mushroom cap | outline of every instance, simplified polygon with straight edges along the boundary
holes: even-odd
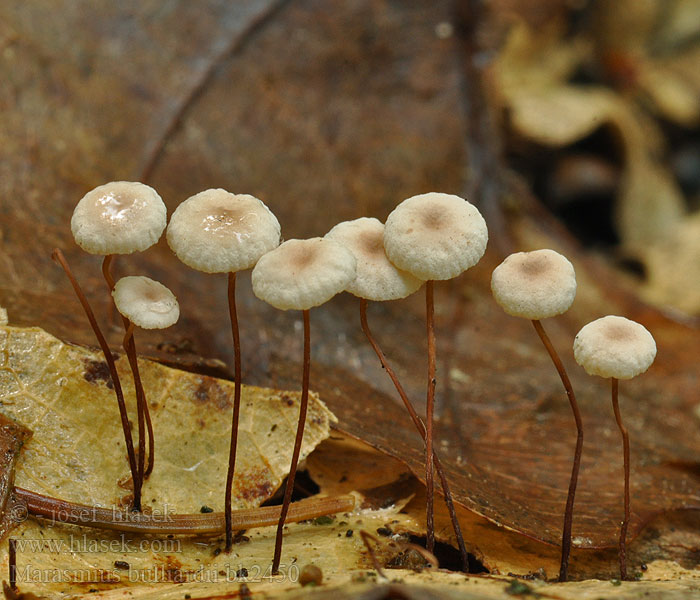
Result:
[[[166,286],[145,276],[127,276],[120,279],[116,284],[112,293],[117,310],[125,317],[139,327],[146,329],[164,329],[176,323],[179,317],[179,307],[176,297]]]
[[[151,187],[139,182],[116,181],[99,186],[90,191],[78,202],[71,219],[71,229],[76,242],[86,252],[99,255],[124,254],[145,250],[158,241],[167,223],[166,207],[158,193]]]
[[[209,273],[234,272],[252,267],[262,255],[277,247],[280,242],[280,225],[277,219],[262,201],[248,194],[234,194],[222,189],[208,189],[189,198],[180,204],[172,215],[167,231],[167,240],[170,247],[182,262],[194,269]]]
[[[357,261],[357,277],[346,287],[347,291],[361,298],[376,301],[385,301],[403,298],[417,291],[423,282],[409,273],[398,269],[387,259],[383,244],[384,226],[378,219],[365,217],[337,224],[324,237],[340,242],[353,253]]]
[[[477,263],[485,252],[488,236],[486,223],[477,209],[467,201],[455,195],[432,192],[411,197],[400,203],[387,218],[384,236],[384,245],[388,258],[398,268],[409,272],[421,280],[445,280],[453,278]]]
[[[573,266],[566,257],[550,249],[543,249],[529,252],[518,252],[507,257],[492,273],[491,288],[496,301],[509,315],[535,320],[551,317],[566,312],[575,298],[577,285]]]
[[[608,378],[629,379],[646,371],[653,362],[657,351],[654,338],[645,327],[634,321],[618,316],[606,316],[589,323],[580,330],[574,341],[574,358],[590,374]]]
[[[275,249],[261,257],[252,272],[252,285],[254,294],[262,300],[281,310],[295,309],[304,310],[321,305],[346,288],[356,276],[356,259],[350,250],[337,241],[318,237],[304,240],[293,239],[285,242]]]

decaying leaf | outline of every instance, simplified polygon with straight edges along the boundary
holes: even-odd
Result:
[[[26,444],[16,467],[15,485],[80,503],[113,506],[127,504],[131,486],[122,431],[109,373],[100,353],[63,343],[39,329],[22,329],[7,326],[0,328],[0,396],[2,413],[33,431],[32,439]],[[143,360],[139,363],[156,434],[155,469],[144,487],[144,505],[171,506],[177,512],[197,512],[203,505],[223,510],[223,489],[228,461],[233,385],[229,382],[178,371]],[[288,471],[298,412],[298,394],[248,387],[243,391],[239,438],[241,450],[237,460],[237,474],[233,490],[234,507],[255,507],[274,493]],[[316,395],[312,396],[301,456],[306,456],[327,434],[334,417]],[[117,366],[126,396],[135,412],[134,391],[126,357],[120,357]]]

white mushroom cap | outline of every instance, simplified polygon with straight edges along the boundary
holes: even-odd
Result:
[[[518,252],[507,257],[492,273],[491,288],[496,301],[509,315],[535,320],[551,317],[566,312],[575,298],[577,285],[573,266],[566,257],[552,250],[545,249],[529,252]]]
[[[487,225],[479,212],[472,204],[455,195],[432,192],[411,197],[399,204],[389,216],[385,225],[384,244],[387,256],[393,264],[422,280],[445,280],[453,278],[478,263],[485,251],[488,238]]]
[[[147,277],[141,276],[127,276],[117,282],[112,293],[117,310],[137,326],[146,329],[164,329],[176,323],[179,317],[179,306],[176,298],[172,292],[164,285]]]
[[[167,240],[170,247],[182,262],[194,269],[209,273],[235,272],[253,267],[262,255],[277,247],[280,242],[280,223],[263,202],[251,195],[230,193],[222,189],[208,189],[193,196],[181,203],[172,215],[167,231]]]
[[[76,242],[86,252],[99,255],[124,254],[145,250],[157,242],[166,226],[167,219],[166,208],[159,194],[151,187],[138,182],[117,181],[98,186],[86,194],[77,205],[71,218],[71,229]]]
[[[647,329],[637,322],[618,316],[606,316],[589,323],[580,330],[574,341],[574,358],[590,374],[608,378],[629,379],[646,371],[653,362],[657,351],[654,339]]]
[[[295,309],[304,310],[321,305],[345,289],[356,276],[356,260],[351,251],[337,241],[318,237],[305,240],[292,239],[285,242],[275,249],[261,257],[252,272],[253,293],[262,300],[281,310]]]
[[[375,301],[385,301],[403,298],[415,292],[424,283],[409,273],[398,269],[388,260],[383,245],[384,225],[377,219],[364,217],[355,220],[340,223],[332,228],[325,237],[342,243],[354,254],[357,261],[357,276],[345,290],[359,297]]]

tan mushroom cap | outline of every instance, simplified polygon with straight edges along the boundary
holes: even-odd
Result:
[[[77,205],[71,218],[71,229],[76,242],[86,252],[99,255],[124,254],[145,250],[157,242],[166,226],[167,220],[166,208],[159,194],[151,187],[138,182],[117,181],[98,186],[86,194]]]
[[[176,297],[166,286],[145,276],[127,276],[117,282],[112,293],[117,310],[137,326],[146,329],[164,329],[176,323],[179,317],[179,307]]]
[[[277,247],[280,242],[280,223],[263,202],[253,196],[245,194],[234,194],[222,189],[208,189],[193,196],[181,203],[172,215],[167,231],[167,240],[170,247],[181,261],[192,268],[209,273],[235,272],[253,267],[262,255]]]
[[[281,310],[306,310],[324,303],[345,289],[356,276],[356,260],[351,251],[337,241],[318,237],[304,240],[291,239],[285,242],[275,249],[261,257],[252,272],[253,293],[262,300]]]
[[[629,379],[646,371],[653,362],[657,351],[654,338],[645,327],[634,321],[618,316],[606,316],[589,323],[580,330],[574,341],[574,358],[590,374],[608,378]]]
[[[383,244],[384,226],[378,219],[364,217],[352,221],[342,222],[335,226],[324,237],[340,242],[352,252],[357,260],[357,277],[346,287],[347,291],[361,298],[376,301],[386,301],[404,298],[418,290],[423,282],[409,273],[398,269],[387,259]]]
[[[479,211],[467,201],[455,195],[432,192],[411,197],[400,203],[389,216],[385,225],[384,246],[389,260],[398,268],[409,272],[421,280],[445,280],[453,278],[478,263],[485,251],[488,238],[487,226]]]
[[[574,267],[566,257],[550,249],[543,249],[530,252],[518,252],[507,257],[492,273],[491,288],[495,300],[508,314],[533,320],[548,318],[566,312],[574,300],[577,288]]]

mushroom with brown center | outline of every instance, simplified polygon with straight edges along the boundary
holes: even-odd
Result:
[[[281,558],[283,529],[291,498],[302,441],[308,403],[310,360],[310,331],[309,312],[312,307],[320,306],[345,289],[356,277],[356,260],[352,253],[341,244],[333,240],[321,238],[314,238],[305,240],[289,240],[260,258],[252,273],[253,293],[262,300],[281,310],[303,310],[304,336],[304,346],[302,388],[299,417],[289,473],[286,484],[281,514],[277,528],[272,573],[277,575]]]
[[[360,320],[362,329],[379,360],[392,381],[402,401],[421,437],[425,442],[426,434],[425,425],[416,412],[396,374],[388,362],[384,353],[370,330],[367,318],[368,300],[377,301],[386,301],[402,299],[416,292],[424,282],[405,271],[398,270],[387,258],[383,244],[384,226],[377,218],[362,218],[340,223],[332,228],[324,237],[343,243],[357,258],[357,277],[347,286],[346,291],[360,298]],[[447,480],[437,453],[434,452],[434,465],[440,479],[445,500],[459,547],[464,569],[468,571],[468,555]]]
[[[624,519],[621,526],[619,545],[620,576],[622,580],[627,579],[626,550],[626,536],[630,518],[630,449],[628,432],[622,421],[618,401],[618,380],[632,378],[646,371],[654,361],[657,350],[653,336],[645,327],[634,321],[618,316],[606,316],[589,323],[580,330],[574,341],[574,358],[589,374],[611,379],[611,390],[614,415],[623,440],[624,484]]]
[[[139,276],[128,276],[119,280],[115,285],[112,293],[116,308],[128,323],[123,344],[133,376],[137,402],[139,451],[138,458],[138,474],[138,493],[140,497],[145,471],[145,428],[146,400],[140,376],[133,333],[136,326],[146,329],[164,329],[176,323],[179,317],[179,308],[176,298],[167,287],[147,277]]]
[[[234,397],[229,459],[224,505],[227,526],[226,531],[226,551],[230,551],[233,543],[232,514],[231,502],[235,467],[242,384],[240,339],[236,303],[236,272],[253,267],[261,256],[280,244],[280,224],[269,209],[258,199],[250,195],[242,194],[235,195],[222,189],[209,189],[195,195],[181,203],[172,215],[167,231],[168,244],[182,262],[194,269],[208,273],[228,273],[228,299],[234,349]]]
[[[166,207],[157,192],[149,186],[138,182],[116,181],[99,186],[90,191],[78,202],[71,219],[71,229],[76,243],[86,252],[103,256],[102,272],[111,293],[114,287],[114,280],[111,272],[114,255],[131,253],[145,250],[157,242],[166,226]],[[149,459],[147,467],[143,476],[147,477],[153,469],[154,440],[150,416],[147,405],[142,398],[142,402],[146,407],[145,417],[148,434]],[[132,446],[125,431],[133,480],[135,463]],[[123,425],[127,419],[125,406],[119,405]],[[135,493],[134,508],[140,511],[140,499]],[[128,329],[129,323],[123,319],[124,329]],[[134,481],[134,489],[142,486]]]
[[[427,548],[431,553],[434,548],[433,416],[436,381],[435,376],[435,352],[433,280],[450,280],[478,263],[485,251],[488,238],[487,226],[478,209],[465,200],[455,195],[432,192],[411,197],[400,203],[387,218],[384,234],[384,247],[389,260],[397,267],[426,282],[426,316],[428,347],[428,375],[426,425],[427,544]]]
[[[552,250],[544,249],[530,252],[521,252],[510,255],[493,271],[491,283],[492,292],[497,303],[510,315],[530,319],[556,368],[563,384],[573,413],[577,429],[577,438],[564,518],[559,581],[566,581],[571,547],[573,510],[583,443],[583,428],[581,416],[574,392],[564,366],[540,321],[566,312],[574,301],[577,287],[574,268],[567,258]]]

